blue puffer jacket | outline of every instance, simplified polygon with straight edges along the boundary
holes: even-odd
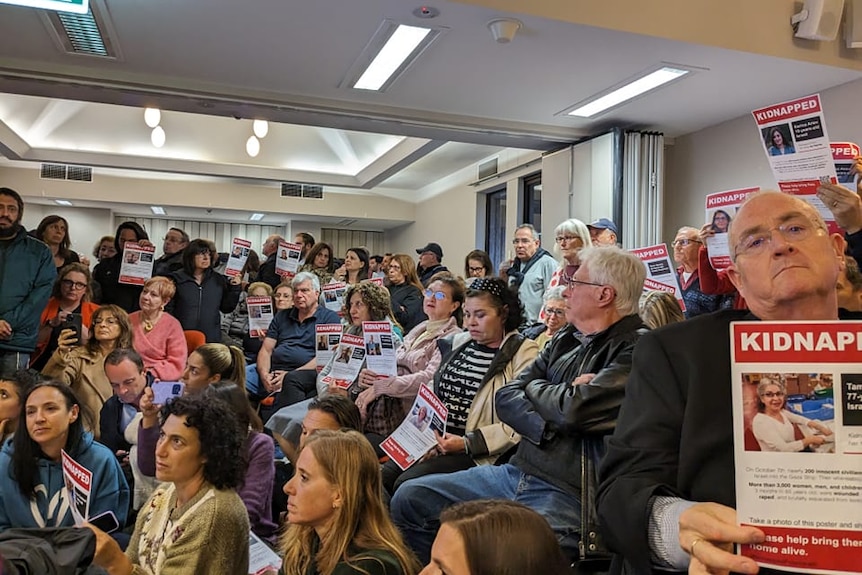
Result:
[[[0,454],[0,531],[10,528],[65,527],[74,526],[74,522],[64,490],[64,483],[61,463],[40,457],[37,462],[39,476],[36,488],[36,498],[31,500],[23,495],[13,477],[12,464],[13,440],[6,442]],[[126,523],[130,499],[130,492],[117,458],[108,448],[97,442],[90,433],[84,433],[80,445],[70,456],[93,474],[89,506],[89,517],[94,517],[109,510],[115,514],[121,526]]]
[[[19,226],[16,236],[6,247],[0,247],[0,318],[11,324],[12,332],[10,339],[0,339],[0,350],[27,353],[31,353],[35,348],[41,314],[48,301],[57,273],[53,258],[48,247],[40,241],[28,236],[24,228]]]

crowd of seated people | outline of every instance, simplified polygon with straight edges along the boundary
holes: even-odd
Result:
[[[751,196],[736,212],[702,226],[682,226],[671,243],[683,297],[643,289],[646,270],[640,260],[620,248],[614,222],[567,219],[554,228],[554,260],[543,248],[539,231],[523,224],[513,231],[516,259],[512,271],[496,276],[489,255],[477,249],[466,255],[463,277],[445,270],[441,245],[430,242],[410,255],[371,256],[365,247],[351,247],[337,267],[332,246],[301,234],[303,264],[292,279],[255,283],[252,268],[232,279],[214,270],[218,257],[211,241],[169,231],[159,272],[138,287],[118,280],[125,243],[150,244],[145,229],[127,221],[97,245],[95,273],[70,248],[68,222],[59,216],[45,218],[30,238],[0,220],[0,247],[33,260],[0,290],[0,452],[0,531],[16,527],[75,529],[76,501],[62,474],[64,454],[92,473],[87,520],[109,510],[119,525],[112,534],[87,524],[96,548],[92,563],[113,574],[249,573],[251,534],[280,557],[271,574],[481,574],[651,571],[755,572],[751,559],[726,552],[731,544],[763,542],[762,531],[734,523],[733,445],[728,433],[702,434],[691,446],[678,440],[691,425],[730,430],[728,324],[735,320],[856,319],[862,306],[862,202],[854,191],[826,183],[818,193],[847,235],[829,235],[820,214],[795,197],[764,191]],[[835,439],[830,425],[789,411],[784,381],[764,376],[756,388],[757,408],[749,429],[762,451],[812,451]],[[331,374],[339,355],[318,366],[315,326],[340,323],[345,334],[362,336],[367,321],[389,322],[398,375],[381,375],[364,364],[353,381],[335,381]],[[449,410],[444,430],[422,458],[403,470],[380,446],[387,436],[413,417],[412,406],[423,385]],[[273,321],[259,337],[250,337],[246,296],[272,298]],[[728,234],[732,264],[718,271],[711,266],[705,240],[716,231]],[[791,290],[766,273],[767,261],[804,260]],[[328,282],[348,284],[339,313],[322,296]],[[0,209],[21,213],[21,197],[2,187]],[[155,385],[178,381],[178,393],[156,405]],[[187,347],[187,330],[203,331],[206,344]],[[754,244],[740,230],[769,230]],[[261,276],[277,254],[265,246]],[[784,233],[788,219],[805,233]],[[685,393],[663,395],[669,385]]]

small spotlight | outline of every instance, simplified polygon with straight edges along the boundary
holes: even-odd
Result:
[[[265,138],[268,133],[268,122],[265,120],[254,120],[253,125],[253,130],[254,134],[257,138],[261,139]]]
[[[164,146],[166,139],[166,135],[164,129],[160,126],[156,126],[153,130],[151,134],[151,142],[156,148],[160,148]]]
[[[259,154],[260,150],[260,143],[256,136],[250,136],[246,143],[246,148],[247,154],[251,157],[255,157]]]
[[[148,127],[153,128],[157,127],[160,123],[161,116],[159,108],[146,108],[144,112],[144,118],[145,122]]]

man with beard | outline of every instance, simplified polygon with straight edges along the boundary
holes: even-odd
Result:
[[[0,191],[0,378],[6,378],[19,369],[25,369],[36,344],[41,313],[47,303],[57,272],[50,249],[43,243],[29,236],[20,224],[24,209],[23,202],[19,194],[11,189],[3,187]]]

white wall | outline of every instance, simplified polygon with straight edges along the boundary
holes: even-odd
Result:
[[[667,147],[667,159],[664,238],[671,241],[676,230],[683,225],[702,226],[705,218],[705,196],[710,193],[731,189],[754,186],[775,190],[776,184],[769,167],[754,120],[748,115],[676,139],[674,145]],[[824,91],[821,95],[828,134],[832,141],[850,141],[862,143],[862,116],[859,103],[862,96],[862,79]]]
[[[25,203],[24,216],[22,222],[26,229],[35,229],[45,216],[55,214],[65,218],[69,224],[69,234],[71,241],[71,248],[80,254],[89,258],[93,266],[97,263],[92,255],[93,248],[103,235],[113,235],[115,228],[112,211],[107,209],[83,208],[43,205],[30,203],[24,198]]]

